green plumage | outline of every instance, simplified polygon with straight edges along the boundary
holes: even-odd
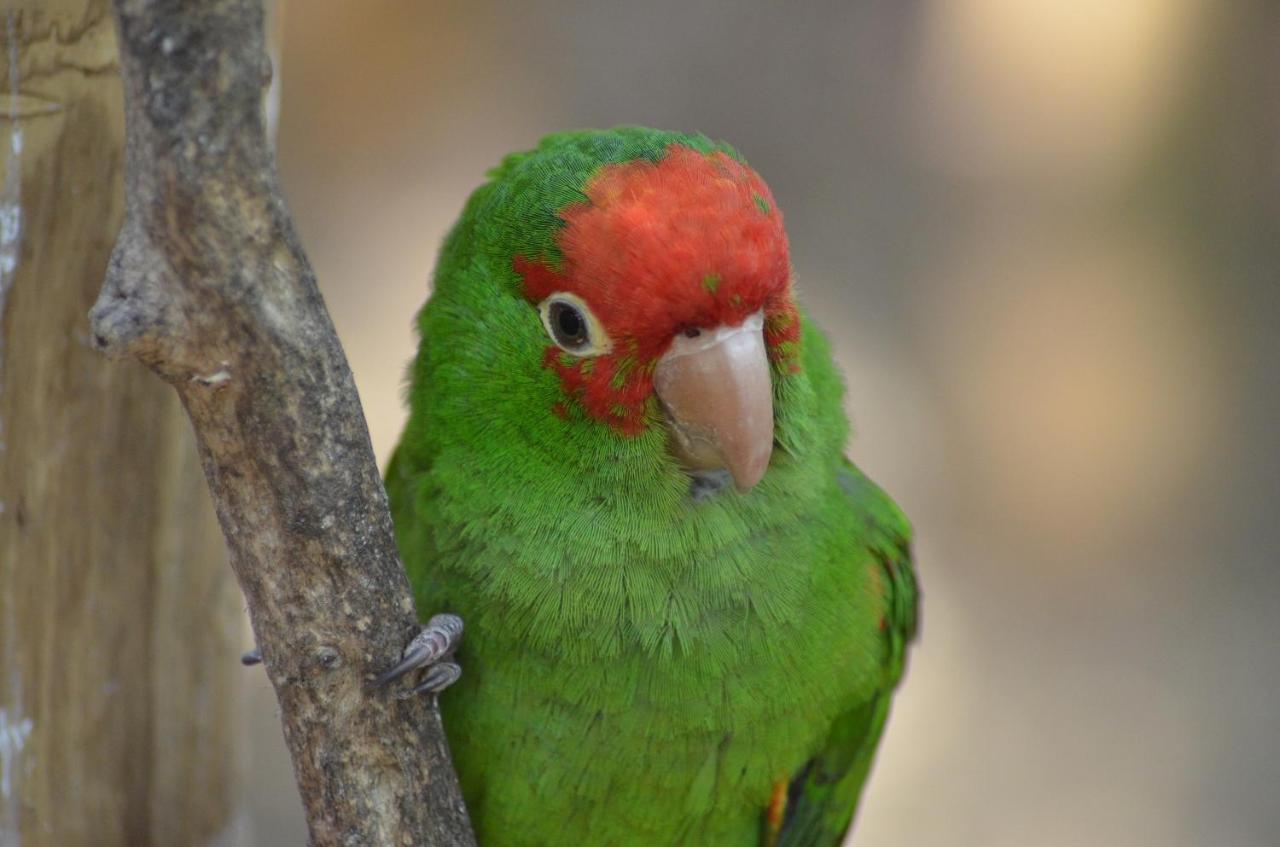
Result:
[[[755,489],[694,500],[689,478],[669,455],[655,403],[647,431],[631,438],[582,413],[543,361],[548,338],[511,265],[515,254],[557,260],[558,209],[583,199],[582,184],[605,163],[661,158],[670,143],[734,153],[703,138],[631,128],[550,136],[535,151],[509,156],[473,196],[442,250],[431,298],[419,316],[420,349],[411,371],[409,422],[386,476],[401,551],[423,614],[456,610],[467,622],[460,682],[440,696],[445,725],[480,842],[487,847],[518,845],[838,845],[854,811],[915,626],[916,593],[909,562],[907,521],[889,499],[842,456],[847,434],[841,383],[824,336],[805,318],[798,373],[774,369],[775,447],[769,470]],[[778,785],[791,783],[780,833],[770,831],[765,815]]]

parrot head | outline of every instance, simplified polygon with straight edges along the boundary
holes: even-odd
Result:
[[[536,150],[508,157],[471,201],[468,213],[446,247],[441,266],[486,267],[485,280],[499,279],[509,300],[519,303],[521,335],[536,331],[540,341],[532,360],[509,367],[525,374],[531,366],[554,379],[555,392],[521,414],[591,421],[619,439],[636,439],[660,430],[664,452],[693,478],[731,479],[740,492],[756,486],[769,467],[775,444],[775,380],[799,370],[800,318],[792,296],[788,245],[781,214],[767,185],[732,149],[707,139],[637,128],[549,136]],[[437,272],[437,298],[452,283]]]
[[[799,329],[791,296],[787,241],[778,210],[765,183],[745,165],[719,150],[706,153],[672,142],[657,161],[642,159],[604,165],[583,184],[585,199],[560,209],[559,263],[516,254],[512,261],[525,295],[538,312],[549,339],[544,365],[558,373],[568,402],[580,403],[585,412],[627,436],[644,429],[651,396],[657,399],[673,454],[692,471],[727,470],[740,490],[751,489],[765,473],[773,448],[773,417],[770,357],[779,361],[787,356],[788,327]]]

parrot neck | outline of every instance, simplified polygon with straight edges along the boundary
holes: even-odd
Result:
[[[791,597],[800,615],[814,557],[805,551],[816,542],[807,529],[823,500],[840,496],[832,490],[846,434],[838,381],[824,341],[811,333],[804,368],[775,374],[775,448],[768,472],[755,488],[744,494],[711,478],[691,479],[667,453],[665,425],[650,426],[636,437],[622,437],[604,424],[580,414],[565,417],[531,414],[540,404],[521,396],[491,394],[487,416],[463,407],[463,392],[440,390],[421,404],[422,463],[431,468],[417,507],[429,522],[442,584],[467,587],[469,608],[499,614],[522,640],[549,639],[569,622],[576,630],[574,648],[609,653],[675,637],[674,619],[689,618],[689,626],[741,617],[762,596],[777,604]]]

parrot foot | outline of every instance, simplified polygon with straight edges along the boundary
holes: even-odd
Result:
[[[462,618],[452,614],[439,614],[432,617],[421,631],[405,649],[399,663],[379,676],[372,684],[372,688],[380,688],[412,671],[425,668],[426,672],[419,684],[399,696],[406,697],[424,693],[431,694],[439,693],[457,680],[461,674],[461,668],[452,658],[461,641],[464,628]]]
[[[423,681],[411,689],[396,696],[400,699],[404,699],[421,694],[438,694],[458,680],[461,674],[461,667],[456,662],[444,660],[430,666],[423,677]]]

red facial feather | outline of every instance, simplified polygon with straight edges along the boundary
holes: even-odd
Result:
[[[678,331],[736,324],[763,307],[766,341],[772,362],[794,371],[800,323],[791,295],[788,247],[782,220],[767,186],[752,170],[722,153],[706,154],[675,144],[658,164],[643,160],[605,166],[584,186],[588,201],[568,206],[560,212],[565,225],[556,238],[564,260],[559,272],[541,261],[515,256],[514,268],[522,277],[525,296],[535,304],[556,292],[570,292],[584,299],[613,341],[613,349],[606,355],[581,359],[549,346],[544,363],[558,372],[567,393],[578,398],[587,413],[632,436],[643,431],[654,365]]]

